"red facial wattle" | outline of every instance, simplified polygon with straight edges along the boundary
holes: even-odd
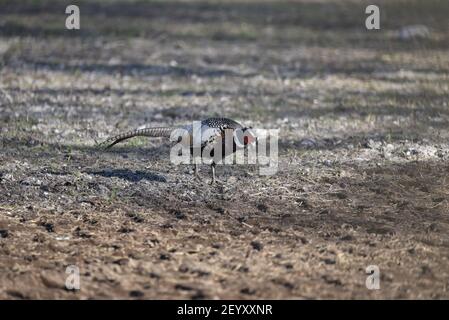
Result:
[[[244,145],[248,145],[253,143],[255,139],[253,138],[255,137],[249,136],[244,136]]]

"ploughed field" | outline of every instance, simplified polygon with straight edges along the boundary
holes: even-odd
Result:
[[[58,1],[4,1],[0,2],[0,298],[243,298],[449,298],[449,178],[449,33],[447,1],[378,1],[381,11],[381,31],[365,30],[365,8],[370,2],[326,0],[286,1],[80,1],[81,30],[65,30],[65,5]],[[102,152],[94,144],[113,134],[143,126],[176,125],[215,116],[227,116],[255,128],[280,129],[278,172],[264,177],[254,165],[218,166],[217,174],[226,184],[209,186],[209,167],[201,167],[204,183],[197,182],[191,174],[192,167],[170,163],[170,144],[161,139],[136,138]],[[66,291],[66,266],[78,266],[81,290]],[[365,283],[369,264],[380,268],[380,290],[367,290]]]

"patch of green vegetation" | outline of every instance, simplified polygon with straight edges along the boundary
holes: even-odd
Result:
[[[113,187],[115,188],[112,188],[111,192],[107,200],[108,200],[109,204],[110,203],[114,202],[117,198],[118,192],[119,189],[117,187]]]
[[[139,147],[146,146],[148,143],[148,138],[144,137],[135,137],[131,139],[129,139],[126,143],[126,145],[130,147]]]

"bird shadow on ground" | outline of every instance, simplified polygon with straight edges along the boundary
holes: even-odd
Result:
[[[114,169],[112,170],[85,171],[85,173],[109,178],[111,177],[115,177],[126,180],[132,182],[138,182],[142,180],[145,180],[159,182],[163,182],[163,183],[167,182],[166,178],[158,174],[150,172],[144,171],[134,171],[127,169]]]

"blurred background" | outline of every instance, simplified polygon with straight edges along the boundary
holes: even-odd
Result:
[[[89,0],[82,1],[0,0],[0,298],[347,298],[448,298],[449,225],[446,176],[449,165],[449,0],[381,0],[377,1],[337,0],[258,1],[254,0],[199,1]],[[217,188],[195,183],[185,168],[169,163],[169,147],[160,140],[134,139],[107,153],[95,149],[95,143],[113,134],[140,127],[181,124],[213,116],[227,116],[257,128],[280,128],[279,171],[274,177],[260,177],[254,168],[222,167],[219,173],[229,183]],[[365,289],[365,268],[372,263],[381,266],[383,290],[376,292]],[[75,263],[82,271],[81,292],[64,290],[65,266]],[[81,30],[67,30],[65,8],[72,3],[80,6]],[[365,8],[372,3],[380,7],[380,30],[367,30]]]

